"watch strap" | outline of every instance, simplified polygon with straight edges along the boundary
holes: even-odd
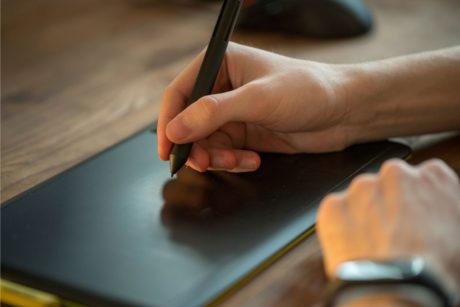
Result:
[[[367,260],[351,261],[343,263],[338,269],[336,273],[337,277],[334,281],[330,282],[325,292],[323,302],[325,307],[334,306],[338,297],[351,289],[362,288],[372,286],[373,290],[379,287],[389,289],[389,286],[405,285],[406,286],[416,286],[429,292],[439,300],[442,306],[449,307],[453,306],[453,297],[449,295],[440,282],[431,271],[428,270],[425,263],[421,257],[387,261],[371,261]]]

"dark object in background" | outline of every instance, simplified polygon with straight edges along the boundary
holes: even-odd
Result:
[[[357,36],[368,32],[372,27],[372,17],[368,9],[361,0],[253,0],[251,1],[245,1],[245,6],[240,15],[239,25],[240,29],[272,31],[303,35],[311,37],[322,38],[337,38]]]

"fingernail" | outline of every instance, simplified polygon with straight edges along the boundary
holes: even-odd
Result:
[[[256,170],[257,168],[257,162],[255,159],[247,158],[248,159],[243,159],[241,160],[239,166],[238,164],[238,168],[248,170]]]
[[[167,128],[169,131],[169,133],[173,135],[175,139],[180,140],[184,139],[185,138],[190,135],[191,131],[191,130],[188,126],[184,124],[182,117],[178,117],[169,123],[169,124]]]

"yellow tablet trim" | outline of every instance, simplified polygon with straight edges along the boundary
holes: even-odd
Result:
[[[218,295],[210,302],[205,306],[212,307],[216,306],[220,304],[230,296],[240,289],[259,274],[266,269],[283,256],[298,245],[312,234],[315,230],[315,224],[300,235],[268,258],[253,270],[244,276],[239,280],[232,285],[226,290],[222,293]]]
[[[2,279],[1,282],[1,302],[9,305],[16,306],[41,307],[50,307],[61,306],[61,303],[58,297],[53,295],[24,286]]]
[[[55,295],[14,283],[0,278],[1,286],[0,301],[5,304],[21,307],[55,307],[62,306],[75,307],[86,306],[81,304],[61,299]],[[250,272],[235,283],[222,293],[214,298],[207,306],[217,306],[230,296],[271,265],[280,258],[299,244],[314,232],[315,227],[313,226],[286,245]]]
[[[61,306],[72,307],[82,307],[86,305],[84,305],[67,300],[61,299],[55,295],[38,290],[15,283],[4,279],[0,279],[0,299],[1,303],[6,304],[11,306],[26,307],[57,307]]]

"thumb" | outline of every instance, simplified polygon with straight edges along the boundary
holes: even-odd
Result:
[[[169,140],[175,143],[186,143],[196,141],[205,138],[227,123],[236,121],[243,122],[253,122],[259,120],[264,108],[257,108],[258,102],[262,101],[260,95],[253,85],[249,84],[231,91],[202,97],[194,103],[190,105],[173,119],[169,123],[166,128],[166,134]]]

